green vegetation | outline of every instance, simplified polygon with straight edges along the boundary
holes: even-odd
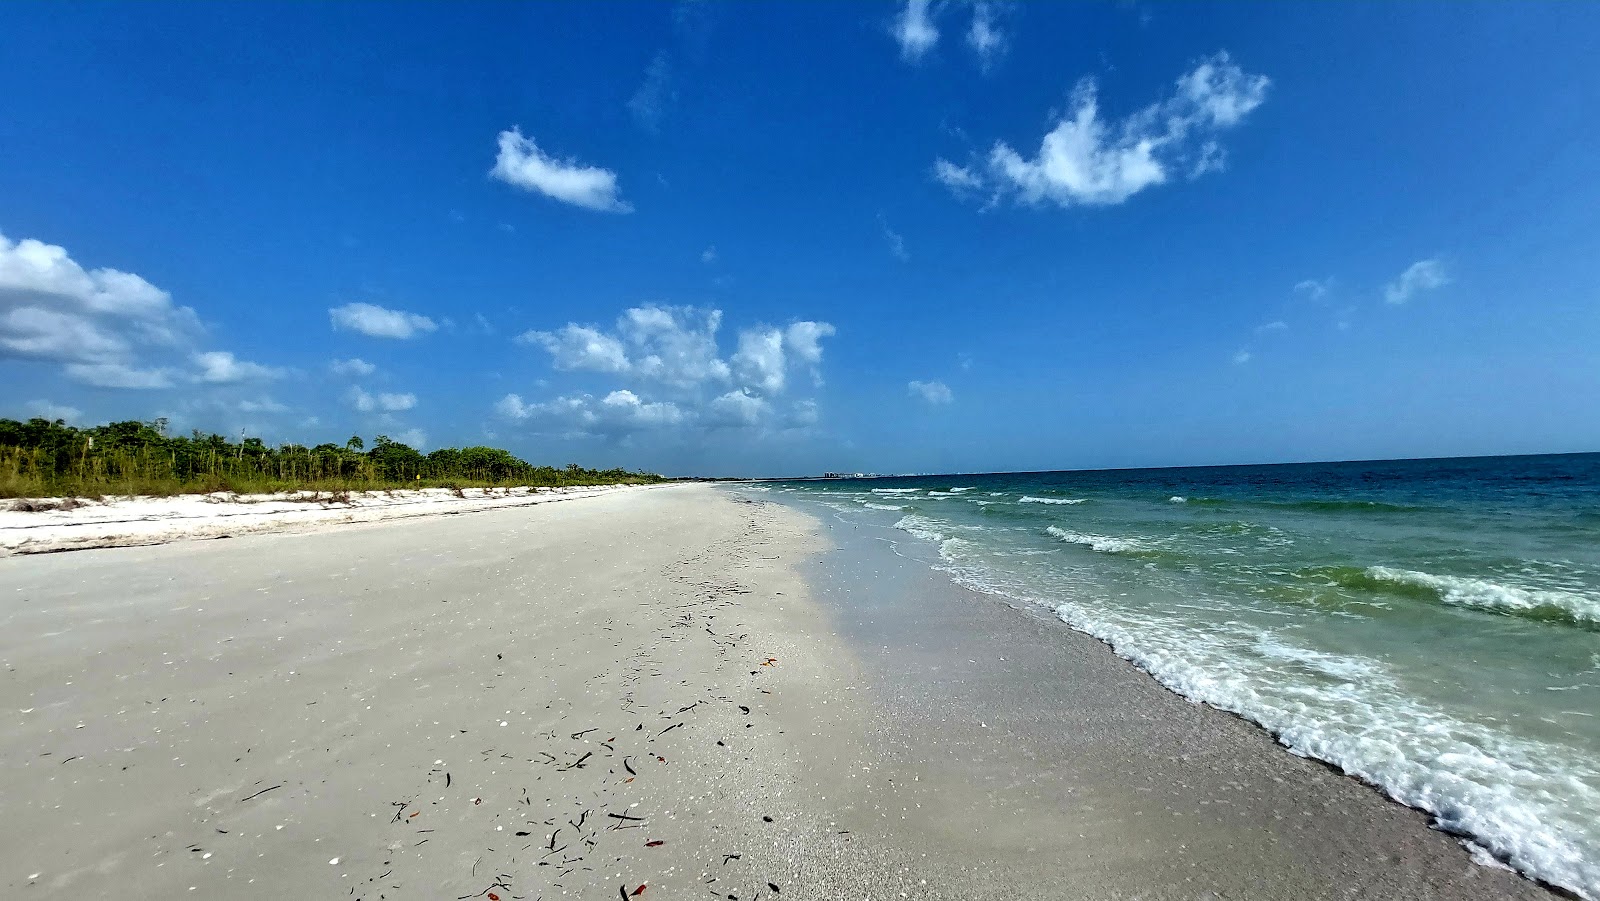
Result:
[[[39,418],[23,422],[0,418],[0,497],[97,497],[105,495],[166,495],[226,491],[247,494],[305,490],[338,492],[430,487],[561,486],[659,482],[660,476],[617,469],[597,471],[571,464],[562,469],[532,465],[501,449],[485,447],[445,448],[426,454],[379,435],[368,450],[360,437],[352,437],[344,446],[325,444],[312,447],[291,444],[269,447],[257,437],[235,442],[217,434],[166,435],[166,421],[127,421],[81,429]]]

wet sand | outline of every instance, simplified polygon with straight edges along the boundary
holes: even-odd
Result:
[[[340,529],[0,560],[0,807],[0,884],[8,897],[617,898],[740,898],[1449,898],[1550,897],[1515,875],[1472,865],[1454,841],[1364,786],[1286,753],[1251,725],[1175,698],[1094,641],[955,587],[925,566],[802,512],[706,486],[678,486],[536,506]]]

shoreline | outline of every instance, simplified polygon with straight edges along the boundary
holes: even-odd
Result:
[[[1121,803],[1099,811],[1126,824],[1122,837],[1149,838],[1169,849],[1202,846],[1216,829],[1232,838],[1225,849],[1212,848],[1203,866],[1223,897],[1343,897],[1339,882],[1358,882],[1372,895],[1446,899],[1583,897],[1566,889],[1474,857],[1463,837],[1433,829],[1431,815],[1392,798],[1382,787],[1347,774],[1332,763],[1293,752],[1268,729],[1237,713],[1187,699],[1097,637],[1075,629],[1055,616],[961,584],[936,568],[937,554],[892,529],[839,517],[801,499],[770,499],[815,515],[834,538],[834,551],[804,568],[854,647],[868,658],[904,736],[937,731],[964,741],[987,762],[959,765],[949,779],[958,785],[983,782],[990,768],[1001,768],[1007,779],[1051,796],[1050,780],[1070,786],[1084,768],[1095,772],[1094,790],[1103,794],[1119,786]],[[1086,756],[1119,761],[1120,765],[1058,766],[1041,762],[1056,758],[1083,761],[1087,751],[1071,733],[1097,730]],[[1318,810],[1315,825],[1261,829],[1255,822],[1285,822],[1286,811]],[[1159,822],[1163,813],[1179,820],[1213,815],[1207,830]],[[1091,897],[1114,897],[1128,888],[1113,875]],[[1082,786],[1054,792],[1056,810],[1070,807]],[[927,711],[967,711],[978,726],[947,716],[928,716]],[[1129,710],[1106,710],[1104,697],[1121,697]],[[1058,877],[1084,883],[1087,873],[1070,870]],[[1002,715],[1013,721],[1004,734],[995,734]],[[1116,842],[1097,853],[1119,853]],[[1230,884],[1230,871],[1248,876]],[[1153,787],[1181,785],[1179,792]],[[1019,752],[996,751],[1017,744]]]
[[[1372,896],[1439,899],[1552,897],[1520,876],[1472,864],[1452,839],[1428,829],[1422,815],[1281,747],[1252,723],[1183,700],[1091,638],[966,589],[884,543],[797,508],[708,486],[682,485],[452,517],[422,517],[375,526],[0,559],[0,708],[12,721],[0,741],[0,884],[20,897],[223,895],[242,898],[290,896],[572,898],[660,897],[877,898],[1279,899]]]

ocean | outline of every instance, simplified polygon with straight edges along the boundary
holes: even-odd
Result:
[[[937,566],[963,585],[1047,612],[1068,627],[1096,636],[1174,691],[1258,722],[1295,753],[1323,760],[1434,816],[1436,827],[1461,836],[1480,864],[1506,866],[1592,898],[1600,898],[1600,454],[774,482],[746,486],[848,518],[869,518],[938,559]]]

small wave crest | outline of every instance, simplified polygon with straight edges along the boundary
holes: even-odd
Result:
[[[1352,586],[1388,590],[1401,589],[1401,593],[1436,599],[1448,604],[1484,609],[1494,612],[1545,620],[1562,621],[1591,628],[1600,627],[1600,600],[1570,592],[1548,589],[1530,589],[1505,585],[1483,579],[1454,576],[1444,576],[1383,566],[1375,566],[1359,571],[1362,577],[1339,580],[1346,584],[1365,581],[1369,584]]]
[[[1076,505],[1085,503],[1087,499],[1083,498],[1048,498],[1025,495],[1018,499],[1019,503],[1047,504],[1050,505]]]
[[[862,505],[864,508],[885,511],[901,511],[906,508],[903,506],[882,504],[863,501]]]
[[[894,528],[907,532],[919,538],[937,542],[945,540],[948,536],[937,529],[938,523],[928,518],[914,514],[904,516],[894,524]]]
[[[918,494],[924,489],[918,488],[874,488],[870,490],[872,494],[887,495]]]
[[[949,489],[951,493],[961,493],[969,491],[976,490],[972,487],[953,487]]]
[[[1118,554],[1148,552],[1149,548],[1144,544],[1134,539],[1080,533],[1051,526],[1045,530],[1047,535],[1067,543],[1080,545],[1102,553]]]

